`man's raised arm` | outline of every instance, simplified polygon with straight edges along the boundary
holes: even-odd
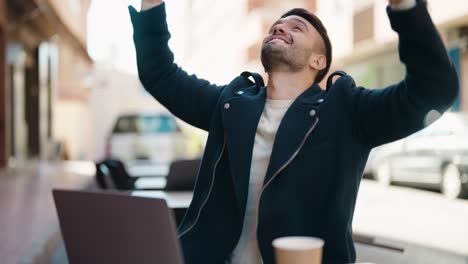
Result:
[[[139,76],[140,80],[147,91],[175,115],[190,124],[205,130],[209,130],[209,125],[214,108],[221,92],[224,87],[211,84],[207,81],[188,74],[174,63],[174,57],[168,45],[170,37],[166,20],[165,2],[159,0],[142,0],[142,10],[139,12],[130,6],[129,10],[133,26],[134,32],[133,36],[136,50]]]
[[[425,127],[425,120],[428,113],[436,111],[443,113],[452,105],[458,93],[458,79],[456,71],[448,55],[444,45],[431,19],[426,6],[426,1],[418,0],[416,6],[408,9],[394,10],[392,4],[393,0],[389,0],[390,5],[387,9],[392,29],[398,33],[399,39],[399,50],[400,60],[406,65],[406,76],[402,82],[383,89],[365,89],[360,87],[352,90],[351,102],[354,132],[367,146],[372,147],[405,137]],[[395,2],[409,2],[403,0]]]

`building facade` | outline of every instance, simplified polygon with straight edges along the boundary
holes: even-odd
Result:
[[[352,1],[342,0],[319,0],[317,4],[318,15],[322,18],[329,31],[332,41],[335,54],[335,61],[334,68],[344,69],[356,79],[357,84],[370,88],[377,88],[384,87],[399,81],[404,77],[405,71],[404,65],[399,61],[397,42],[397,34],[392,31],[386,12],[386,8],[388,1],[384,0],[373,1],[369,0],[356,0]],[[452,59],[460,77],[460,93],[459,98],[453,107],[451,111],[468,111],[468,6],[464,0],[429,0],[428,5],[429,11],[446,45],[448,53]]]
[[[90,87],[86,87],[87,77],[92,69],[92,61],[87,52],[86,43],[86,21],[90,0],[74,0],[62,1],[54,0],[32,1],[0,0],[0,60],[0,70],[0,97],[2,109],[0,111],[0,168],[32,159],[46,159],[57,154],[58,149],[66,156],[73,158],[80,158],[80,151],[73,148],[77,138],[87,137],[86,121],[91,121],[86,111],[87,97]],[[78,130],[79,136],[63,132],[71,124],[82,123]],[[71,105],[85,105],[84,110],[78,106],[78,111],[70,110]],[[79,144],[89,140],[83,140]]]
[[[7,156],[7,150],[9,146],[7,138],[7,130],[6,126],[8,122],[7,103],[8,92],[5,87],[6,85],[6,21],[6,5],[4,0],[0,0],[0,168],[6,166]]]

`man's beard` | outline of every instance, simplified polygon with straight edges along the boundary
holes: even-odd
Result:
[[[262,47],[261,54],[261,61],[263,65],[265,72],[298,72],[304,69],[307,65],[307,59],[310,55],[308,50],[299,50],[291,48],[279,47],[277,45],[269,43],[265,43]]]

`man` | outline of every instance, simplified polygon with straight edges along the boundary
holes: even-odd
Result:
[[[387,88],[371,90],[356,86],[352,78],[341,72],[341,77],[333,83],[330,78],[325,91],[318,84],[327,73],[331,63],[331,45],[325,28],[317,17],[303,9],[290,10],[274,23],[262,44],[261,60],[268,76],[267,86],[263,87],[261,79],[255,74],[255,84],[245,77],[252,74],[246,73],[236,78],[228,85],[218,86],[186,73],[173,62],[173,55],[168,47],[169,33],[167,28],[164,2],[160,0],[143,0],[141,13],[130,7],[140,79],[146,89],[160,102],[182,120],[210,132],[190,208],[179,228],[179,236],[187,263],[274,263],[272,239],[285,236],[312,236],[324,239],[323,263],[347,263],[355,261],[355,251],[352,239],[352,219],[361,175],[370,151],[373,147],[402,138],[424,128],[428,113],[443,112],[453,103],[458,91],[458,82],[456,73],[429,15],[424,1],[408,0],[389,0],[388,14],[392,28],[398,33],[400,58],[407,70],[404,80]]]

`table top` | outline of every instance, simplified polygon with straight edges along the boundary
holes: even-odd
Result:
[[[169,207],[175,209],[184,208],[188,208],[191,202],[193,195],[193,191],[150,191],[140,190],[138,191],[134,191],[130,194],[133,196],[155,198],[165,199]]]

